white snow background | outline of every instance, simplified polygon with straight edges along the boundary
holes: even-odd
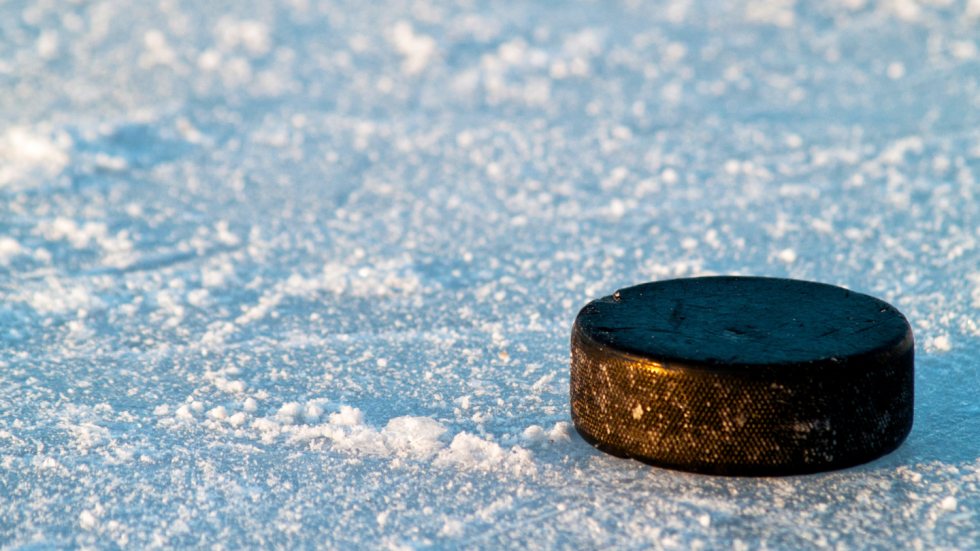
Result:
[[[232,0],[5,0],[0,7],[0,541],[2,549],[104,548],[677,549],[968,549],[980,546],[980,248],[980,115],[980,0],[788,0],[640,2]],[[786,276],[840,284],[887,299],[907,315],[917,338],[916,421],[906,445],[883,459],[844,471],[785,478],[725,478],[679,473],[606,456],[587,445],[571,430],[567,395],[569,325],[584,302],[641,281],[714,273]]]

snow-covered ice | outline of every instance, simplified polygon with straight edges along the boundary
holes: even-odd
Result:
[[[0,548],[301,548],[966,549],[980,546],[980,187],[980,3],[976,0],[790,0],[623,2],[249,0],[244,1],[6,0],[0,11]],[[787,478],[722,478],[667,471],[604,455],[584,443],[571,428],[567,401],[569,324],[583,303],[623,286],[656,279],[714,273],[790,276],[844,285],[894,302],[913,323],[918,346],[915,426],[905,446],[877,462],[843,471]]]

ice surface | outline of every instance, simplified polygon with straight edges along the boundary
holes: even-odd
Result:
[[[976,199],[980,164],[980,2],[874,0],[706,2],[349,1],[7,0],[0,7],[0,540],[2,548],[123,547],[798,549],[976,548],[980,543],[980,212]],[[844,285],[894,302],[913,323],[918,346],[916,424],[905,446],[877,462],[839,472],[775,479],[720,478],[665,471],[603,455],[584,443],[568,425],[568,335],[573,316],[587,300],[645,280],[709,273],[791,276]]]

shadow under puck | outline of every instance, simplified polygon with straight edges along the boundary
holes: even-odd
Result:
[[[879,299],[831,285],[788,279],[724,276],[661,281],[630,287],[589,303],[578,313],[571,335],[571,413],[576,430],[591,444],[609,453],[665,467],[701,473],[756,476],[801,474],[842,468],[869,461],[895,450],[907,437],[913,422],[914,343],[911,328],[901,312]]]

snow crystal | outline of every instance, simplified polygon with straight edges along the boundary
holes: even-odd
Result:
[[[354,408],[350,406],[345,405],[341,407],[339,412],[330,414],[329,418],[331,424],[343,426],[355,426],[362,425],[364,420],[363,414],[358,408]]]
[[[532,443],[569,441],[572,428],[570,423],[566,422],[557,422],[551,430],[546,430],[540,426],[536,425],[532,425],[526,428],[522,434],[525,440]]]
[[[224,420],[228,418],[228,414],[226,408],[223,406],[218,406],[208,411],[207,415],[211,418],[217,420]]]
[[[425,417],[402,416],[389,421],[382,431],[382,435],[385,437],[387,446],[398,453],[409,454],[421,457],[429,457],[444,446],[439,438],[448,431],[447,427],[436,421]]]
[[[453,465],[462,468],[484,470],[504,469],[517,474],[531,473],[536,470],[531,453],[527,450],[519,446],[514,446],[509,450],[505,450],[497,443],[485,440],[475,435],[462,432],[454,437],[448,449],[441,451],[433,463],[438,466]]]
[[[436,45],[435,41],[429,36],[415,34],[411,24],[405,21],[400,21],[391,29],[391,39],[397,50],[406,58],[403,64],[403,72],[412,75],[419,73],[425,68],[434,52]]]
[[[73,144],[70,136],[63,131],[52,135],[41,128],[34,130],[28,128],[15,126],[8,129],[0,139],[0,187],[18,184],[29,185],[29,181],[25,181],[37,172],[39,176],[53,177],[59,174],[70,162],[68,151]]]
[[[98,520],[91,512],[86,510],[82,512],[79,516],[78,520],[81,527],[86,530],[91,530],[98,524]]]

